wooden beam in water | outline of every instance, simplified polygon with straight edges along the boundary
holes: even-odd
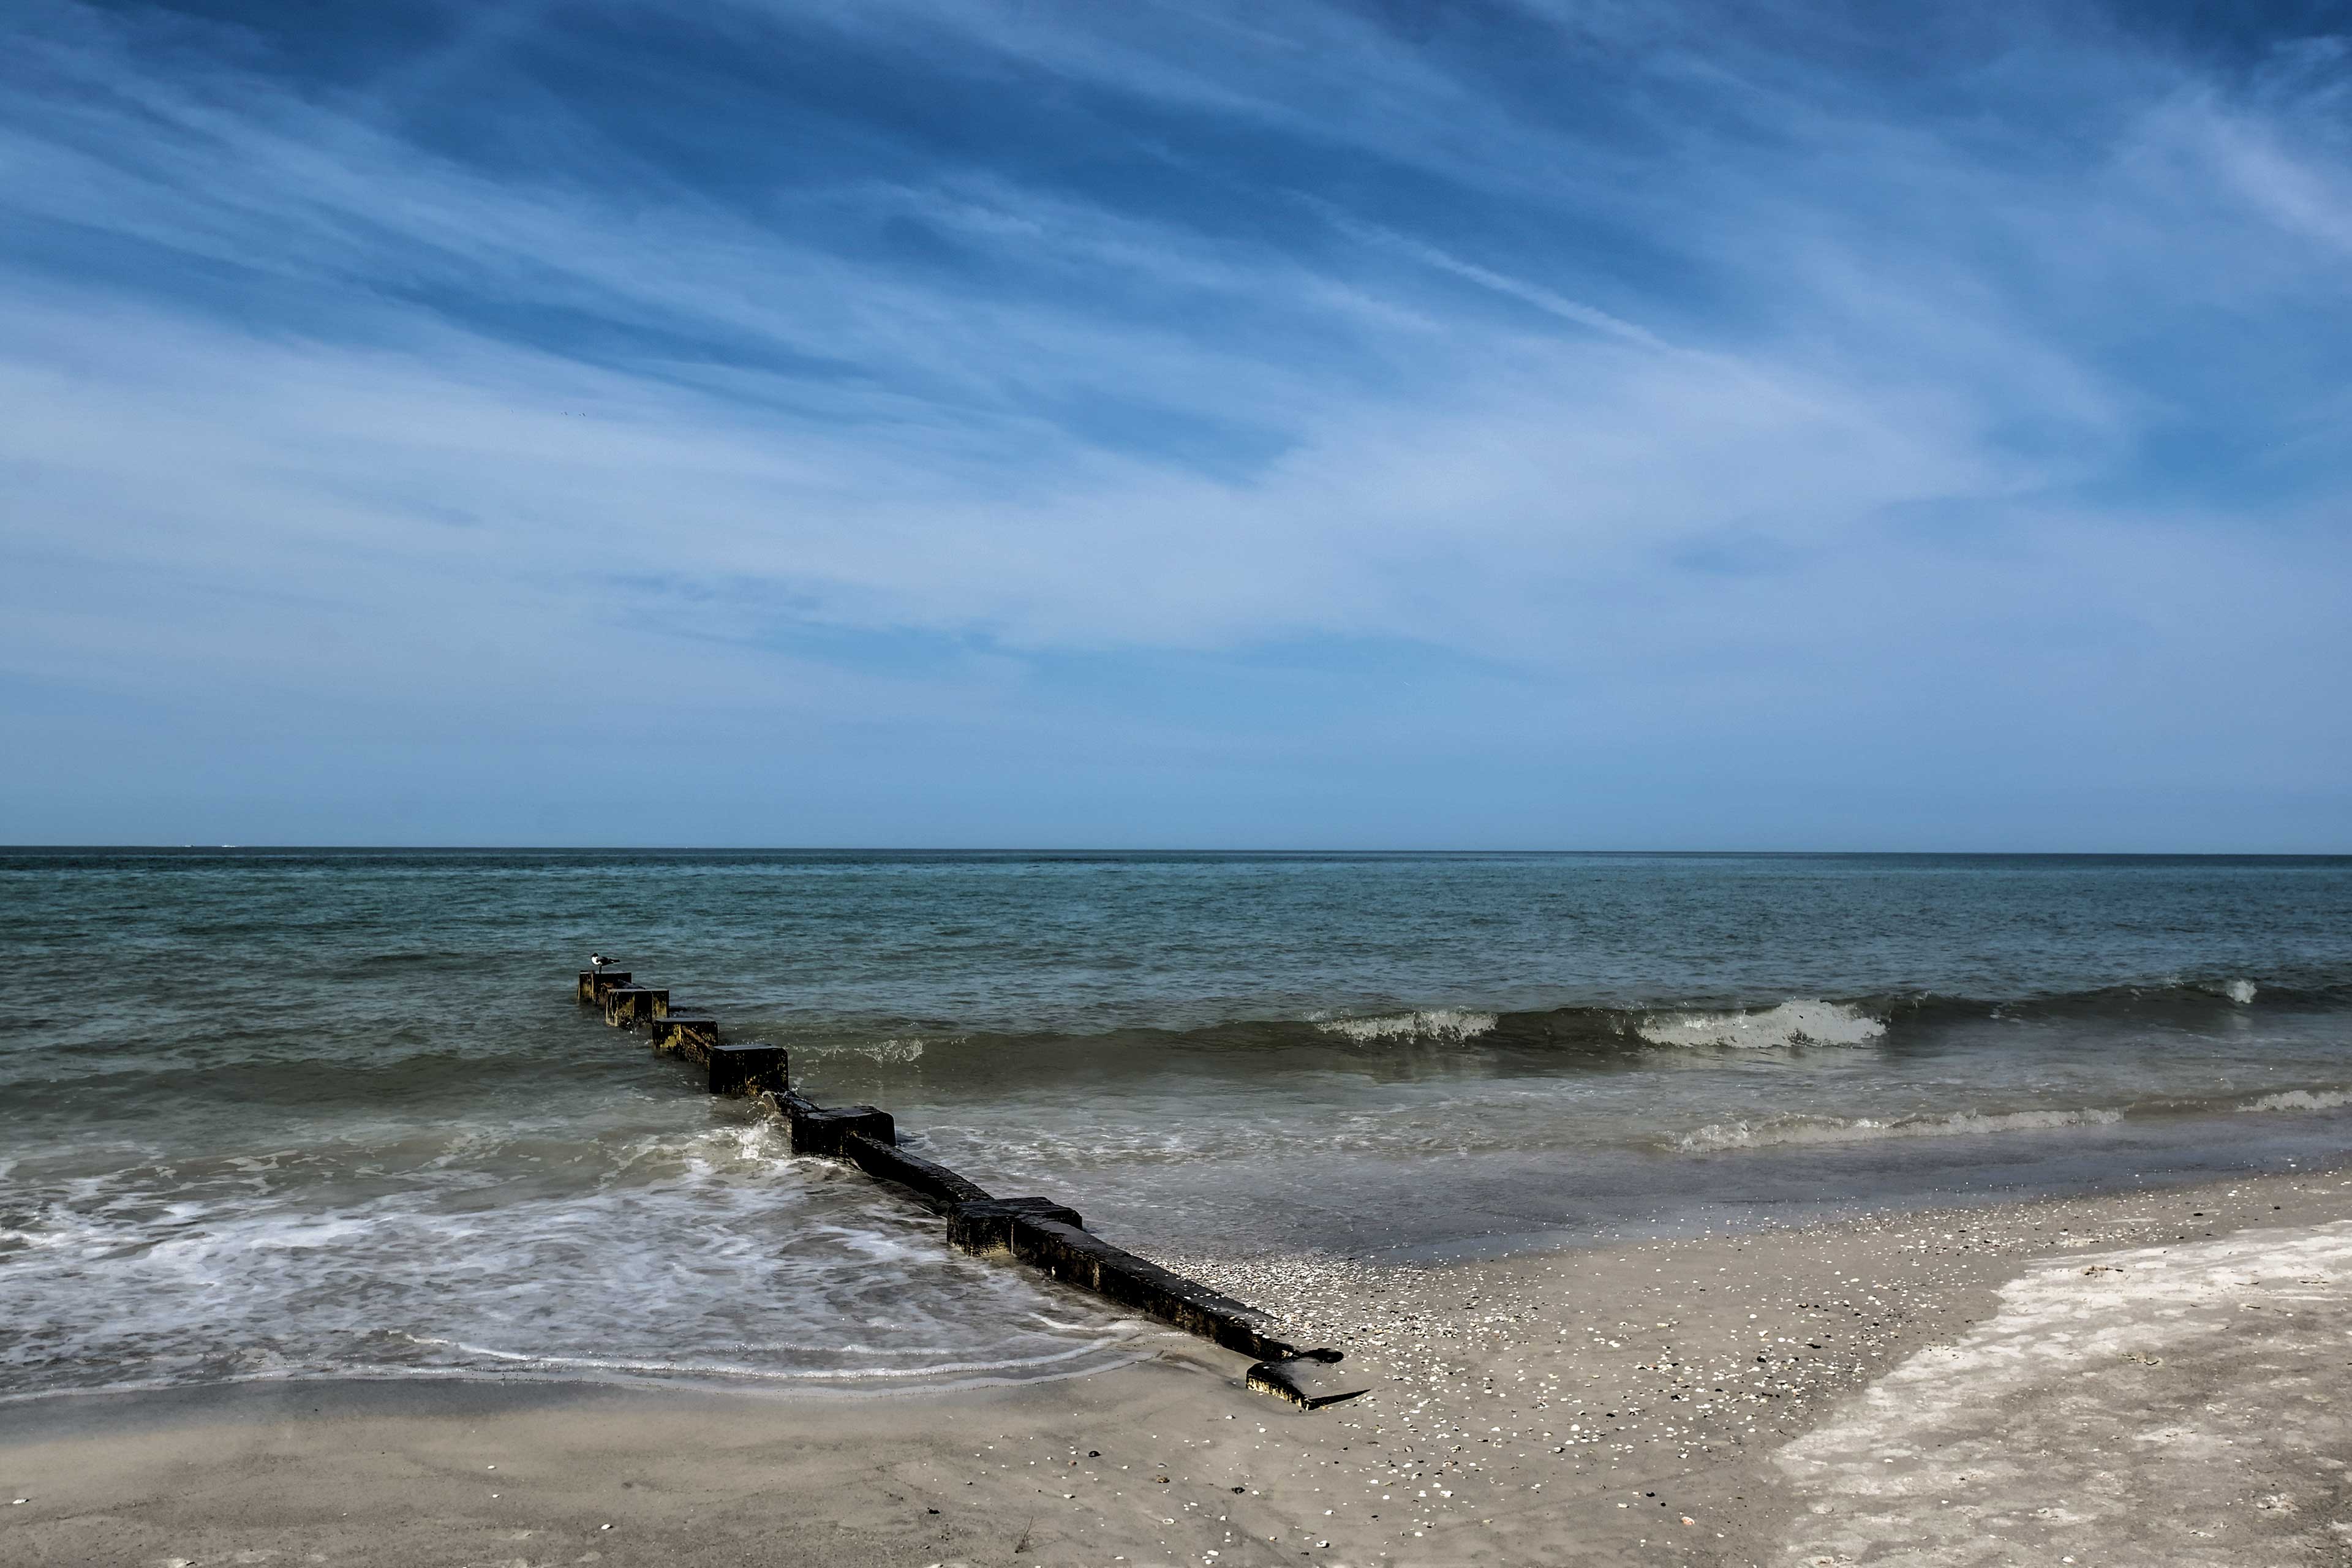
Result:
[[[1086,1231],[1075,1212],[1034,1199],[966,1204],[950,1219],[950,1244],[977,1254],[1005,1252],[1060,1280],[1241,1353],[1264,1361],[1291,1358],[1300,1352],[1279,1335],[1273,1321],[1253,1308],[1119,1248]]]
[[[713,1095],[754,1096],[783,1089],[788,1082],[788,1061],[783,1047],[758,1043],[722,1043],[710,1046],[706,1054],[708,1092]]]
[[[606,970],[601,971],[587,970],[579,972],[579,1000],[584,1005],[602,1005],[602,988],[610,984],[627,984],[632,978],[628,972]]]
[[[954,1171],[898,1148],[894,1118],[873,1106],[824,1107],[790,1089],[786,1052],[778,1046],[723,1042],[715,1018],[671,1011],[667,988],[634,986],[626,971],[581,972],[580,997],[603,1007],[608,1024],[646,1024],[653,1046],[706,1067],[710,1093],[757,1097],[785,1121],[793,1153],[847,1161],[947,1218],[950,1244],[974,1256],[1009,1255],[1070,1286],[1257,1360],[1244,1375],[1247,1387],[1314,1409],[1370,1392],[1369,1382],[1338,1371],[1341,1352],[1297,1348],[1278,1336],[1275,1321],[1254,1308],[1115,1247],[1087,1231],[1078,1212],[1042,1197],[997,1198]]]
[[[631,984],[609,987],[603,994],[604,1017],[608,1026],[629,1026],[640,1023],[648,1023],[667,1014],[669,1001],[668,989]]]
[[[721,1037],[717,1019],[702,1015],[692,1015],[671,1012],[656,1018],[648,1026],[649,1041],[658,1050],[681,1054],[696,1063],[707,1062],[709,1050],[719,1044]]]

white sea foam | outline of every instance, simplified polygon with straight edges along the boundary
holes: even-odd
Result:
[[[2242,1112],[2305,1111],[2337,1109],[2352,1104],[2352,1091],[2337,1089],[2325,1090],[2294,1089],[2269,1094],[2240,1105],[2237,1109]]]
[[[1806,1045],[1855,1047],[1871,1044],[1885,1034],[1885,1023],[1857,1009],[1836,1003],[1802,999],[1787,1001],[1764,1011],[1702,1012],[1652,1015],[1636,1026],[1640,1037],[1653,1044],[1665,1046],[1762,1048]]]
[[[1133,1352],[1128,1331],[1108,1321],[1057,1325],[1032,1280],[958,1255],[866,1183],[812,1179],[792,1163],[776,1123],[766,1119],[633,1127],[563,1142],[568,1123],[551,1114],[488,1139],[471,1127],[436,1134],[479,1150],[470,1169],[427,1158],[406,1129],[364,1152],[399,1152],[400,1179],[256,1190],[233,1161],[211,1172],[149,1165],[27,1189],[25,1215],[0,1237],[1,1387],[13,1392],[309,1376],[478,1374],[513,1366],[635,1376],[710,1376],[814,1384],[1034,1377],[1104,1365]],[[581,1167],[576,1183],[511,1180],[538,1146],[560,1146]],[[121,1308],[95,1317],[72,1308],[93,1290]]]
[[[1939,1116],[1843,1119],[1796,1114],[1757,1121],[1711,1124],[1675,1140],[1675,1148],[1692,1152],[1740,1148],[1811,1144],[1846,1144],[1899,1138],[1955,1136],[2111,1124],[2123,1120],[2123,1111],[2107,1109],[2034,1110],[1987,1114],[1965,1110]]]
[[[1317,1027],[1323,1032],[1341,1036],[1361,1043],[1397,1039],[1424,1039],[1458,1043],[1493,1031],[1497,1021],[1496,1014],[1441,1007],[1402,1014],[1318,1021]]]
[[[889,1037],[877,1041],[809,1041],[793,1045],[792,1049],[795,1056],[815,1058],[858,1056],[879,1063],[895,1064],[912,1062],[924,1056],[928,1042],[921,1036]]]
[[[2342,1322],[2352,1303],[2352,1222],[2302,1229],[2250,1230],[2218,1239],[2066,1256],[2039,1263],[2000,1289],[1997,1312],[1953,1339],[1921,1349],[1780,1452],[1777,1462],[1795,1497],[1783,1542],[1759,1559],[1788,1563],[1869,1563],[1884,1568],[1993,1568],[2020,1562],[2057,1563],[2069,1551],[2085,1561],[2200,1565],[2328,1560],[2345,1438]]]
[[[2229,981],[2222,988],[2224,994],[2239,1005],[2250,1005],[2255,998],[2258,989],[2252,981],[2241,978]]]
[[[1897,1138],[1955,1136],[2111,1125],[2125,1119],[2126,1111],[2111,1108],[2028,1110],[1991,1113],[1969,1111],[1884,1118],[1837,1118],[1794,1113],[1772,1118],[1710,1124],[1673,1140],[1672,1147],[1687,1152],[1783,1145],[1859,1143]],[[2227,1108],[2241,1113],[2305,1112],[2352,1107],[2352,1089],[2299,1089],[2267,1094]]]
[[[442,1337],[401,1335],[406,1342],[422,1347],[454,1350],[467,1357],[561,1371],[588,1371],[647,1374],[702,1374],[756,1382],[805,1382],[856,1383],[886,1380],[933,1379],[954,1374],[1020,1373],[1090,1358],[1089,1372],[1139,1357],[1139,1352],[1106,1363],[1100,1358],[1147,1334],[1165,1332],[1158,1324],[1121,1319],[1084,1343],[1042,1354],[980,1360],[936,1361],[904,1366],[842,1365],[821,1368],[779,1369],[729,1362],[658,1358],[624,1358],[519,1352]],[[880,1347],[849,1344],[833,1348],[846,1354],[939,1355],[940,1347]]]

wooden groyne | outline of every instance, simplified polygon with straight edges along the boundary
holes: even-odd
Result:
[[[901,1149],[893,1116],[872,1106],[823,1107],[791,1089],[786,1052],[779,1046],[726,1042],[714,1016],[673,1008],[669,989],[635,984],[627,971],[580,971],[580,1003],[600,1009],[607,1025],[643,1031],[656,1048],[704,1067],[709,1093],[754,1098],[786,1123],[792,1152],[850,1163],[946,1220],[949,1243],[973,1255],[1011,1257],[1064,1283],[1254,1359],[1245,1375],[1246,1385],[1311,1409],[1368,1393],[1370,1384],[1339,1371],[1340,1351],[1297,1346],[1281,1338],[1275,1322],[1259,1310],[1111,1245],[1087,1231],[1078,1212],[1043,1197],[998,1197],[950,1169]]]

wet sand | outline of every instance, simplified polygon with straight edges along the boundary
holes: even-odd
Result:
[[[1307,1414],[1241,1388],[1242,1360],[1171,1334],[1139,1363],[1071,1381],[863,1397],[520,1383],[280,1383],[0,1405],[0,1563],[531,1564],[1491,1563],[2341,1563],[2352,1545],[2345,1464],[2352,1450],[2352,1173],[2253,1177],[2197,1188],[1948,1210],[1450,1264],[1381,1266],[1310,1258],[1171,1258],[1348,1352],[1376,1383],[1369,1398]]]

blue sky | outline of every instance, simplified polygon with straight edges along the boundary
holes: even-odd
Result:
[[[15,0],[0,23],[0,841],[2352,850],[2352,14],[2342,6],[1975,6],[1486,1],[1465,5],[888,0],[125,7]]]

